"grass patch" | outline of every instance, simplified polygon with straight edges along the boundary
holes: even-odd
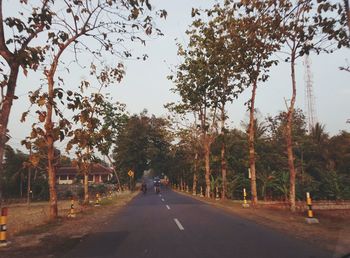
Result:
[[[35,226],[32,228],[18,233],[17,236],[23,236],[36,234],[40,234],[48,232],[56,227],[62,225],[63,218],[58,218],[58,219],[53,221],[49,221],[44,224],[36,226]]]

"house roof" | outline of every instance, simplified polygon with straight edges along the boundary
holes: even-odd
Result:
[[[112,174],[113,172],[111,168],[109,168],[97,163],[95,163],[94,165],[93,163],[91,170],[89,174],[92,175],[105,175]],[[56,168],[56,175],[77,175],[79,172],[77,168],[76,167],[66,166],[61,166]]]

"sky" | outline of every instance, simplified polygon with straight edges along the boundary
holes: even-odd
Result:
[[[166,78],[181,61],[177,55],[176,38],[179,43],[186,44],[187,40],[185,32],[192,20],[191,15],[191,7],[210,8],[215,1],[207,0],[178,0],[174,1],[152,0],[152,5],[158,9],[166,9],[168,13],[166,20],[158,20],[157,25],[165,35],[161,37],[147,39],[146,46],[136,45],[131,48],[136,53],[147,53],[149,57],[146,61],[133,60],[123,61],[126,67],[126,76],[120,84],[106,89],[105,93],[109,92],[115,101],[126,103],[129,113],[139,113],[144,109],[157,116],[163,116],[167,114],[164,104],[178,101],[179,97],[169,90],[174,87],[173,83]],[[315,98],[315,109],[317,116],[317,120],[326,126],[326,131],[333,136],[343,130],[350,130],[350,124],[345,121],[350,118],[350,72],[339,71],[339,66],[345,65],[347,58],[350,59],[350,49],[345,49],[332,54],[316,56],[310,55],[313,84],[313,90]],[[256,105],[262,116],[275,115],[279,112],[286,109],[284,101],[290,99],[291,91],[290,69],[288,64],[281,59],[280,64],[272,69],[269,81],[259,86],[257,94]],[[30,73],[28,77],[20,76],[16,93],[19,99],[15,101],[11,114],[9,126],[11,138],[9,144],[15,148],[21,149],[20,141],[29,135],[32,120],[30,116],[26,124],[19,121],[22,113],[29,107],[28,91],[35,90],[40,83],[39,79],[41,75]],[[246,90],[238,99],[228,106],[229,126],[239,128],[242,120],[247,120],[247,111],[244,103],[250,98],[250,90]],[[297,98],[296,105],[305,110],[305,84],[303,58],[297,61]],[[66,82],[77,82],[85,76],[77,69],[68,75]],[[58,148],[64,145],[59,143]]]

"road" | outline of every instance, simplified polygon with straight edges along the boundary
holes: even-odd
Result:
[[[241,218],[199,201],[172,191],[163,189],[160,196],[149,190],[147,194],[138,196],[110,221],[93,234],[83,238],[81,242],[62,257],[72,258],[85,257],[109,257],[132,258],[150,257],[155,258],[171,258],[175,257],[188,258],[230,258],[256,258],[310,258],[333,257],[331,253],[326,252],[303,241],[290,237],[261,225]]]

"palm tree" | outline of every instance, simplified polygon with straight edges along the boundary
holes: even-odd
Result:
[[[319,145],[323,144],[327,140],[329,136],[325,131],[325,125],[323,125],[318,122],[312,127],[310,134],[315,144]]]

